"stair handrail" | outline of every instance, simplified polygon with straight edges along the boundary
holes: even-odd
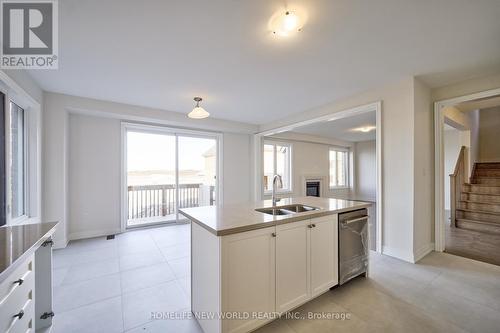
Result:
[[[461,195],[461,192],[463,184],[466,183],[466,159],[465,155],[466,151],[466,146],[461,146],[461,147],[453,173],[449,175],[450,177],[450,225],[455,228],[456,224],[456,208],[458,207]]]

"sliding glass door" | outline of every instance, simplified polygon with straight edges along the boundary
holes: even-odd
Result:
[[[218,139],[216,135],[205,135],[190,131],[179,131],[174,129],[124,124],[125,156],[125,172],[124,179],[126,180],[125,199],[126,228],[130,228],[147,225],[183,221],[183,216],[178,214],[178,209],[182,208],[215,205],[217,201]]]

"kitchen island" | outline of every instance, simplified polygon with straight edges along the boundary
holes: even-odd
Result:
[[[24,224],[0,227],[0,332],[50,332],[52,323],[52,262],[52,238],[57,226],[56,222],[46,223]]]
[[[369,207],[372,203],[315,197],[283,198],[275,207],[271,207],[271,200],[236,205],[214,206],[180,209],[181,213],[192,221],[191,226],[191,309],[205,333],[248,332],[258,328],[329,290],[338,284],[338,214]]]

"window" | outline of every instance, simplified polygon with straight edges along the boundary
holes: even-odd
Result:
[[[287,191],[291,191],[291,144],[266,141],[264,144],[263,155],[264,176],[263,183],[265,192],[272,191],[272,186],[273,176],[277,174],[282,177],[283,187],[278,190],[282,192]]]
[[[335,149],[330,149],[329,154],[329,184],[330,188],[343,187],[349,187],[349,152],[345,150]]]
[[[26,193],[25,170],[25,118],[23,109],[11,101],[10,104],[10,155],[10,167],[11,217],[14,219],[26,215],[25,204]]]

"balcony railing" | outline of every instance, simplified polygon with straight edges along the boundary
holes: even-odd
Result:
[[[176,188],[175,184],[165,184],[161,185],[150,185],[128,186],[128,220],[139,219],[143,219],[166,216],[175,214],[176,192]],[[215,205],[215,187],[201,184],[179,184],[178,194],[179,208],[185,208],[211,205]]]

